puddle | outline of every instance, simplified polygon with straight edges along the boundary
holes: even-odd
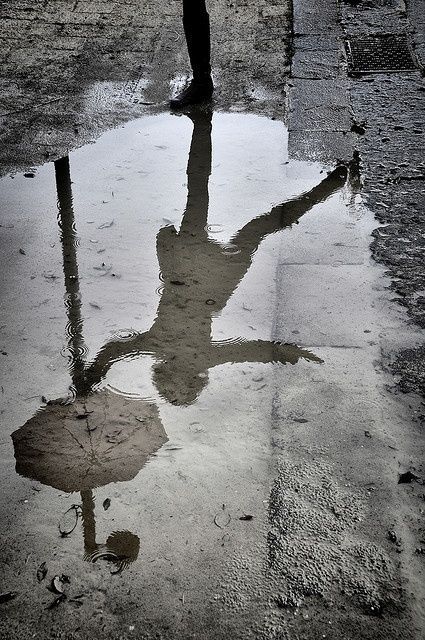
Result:
[[[255,116],[197,111],[190,116],[159,115],[147,117],[105,134],[95,143],[38,169],[31,181],[21,175],[3,178],[2,268],[8,284],[1,320],[1,345],[8,353],[3,392],[8,407],[17,473],[42,487],[21,524],[25,532],[22,553],[31,547],[36,558],[69,567],[79,584],[110,583],[106,572],[90,574],[90,565],[125,576],[138,566],[131,579],[139,598],[149,586],[148,610],[161,590],[163,600],[171,588],[164,577],[164,562],[177,590],[197,591],[224,545],[259,544],[262,527],[247,529],[251,520],[265,520],[271,429],[263,424],[272,404],[274,368],[285,366],[285,381],[289,387],[293,371],[320,370],[325,358],[322,348],[345,340],[343,327],[326,329],[326,304],[321,301],[321,332],[314,333],[315,321],[291,308],[291,300],[317,294],[317,277],[307,293],[306,268],[343,269],[349,265],[363,265],[370,220],[365,219],[350,185],[348,170],[288,160],[286,128],[279,122]],[[285,283],[288,306],[277,336],[276,311],[284,302],[278,288],[283,268],[293,276]],[[69,510],[78,522],[69,534],[60,536],[57,524]],[[362,325],[349,339],[367,344]],[[126,600],[124,579],[115,595]],[[37,396],[46,400],[36,412]]]

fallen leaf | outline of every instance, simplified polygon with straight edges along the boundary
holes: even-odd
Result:
[[[400,474],[399,473],[399,477],[398,484],[406,483],[410,483],[419,479],[418,476],[417,476],[410,471],[407,471],[407,472]]]
[[[7,602],[13,599],[18,595],[17,592],[9,591],[10,592],[0,593],[0,604],[6,603]]]
[[[36,574],[38,582],[42,582],[45,578],[47,574],[47,571],[46,562],[43,562],[38,568]]]
[[[109,228],[114,225],[114,220],[109,221],[111,222],[107,222],[103,223],[96,228],[100,229]]]

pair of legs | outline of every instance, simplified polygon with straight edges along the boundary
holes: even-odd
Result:
[[[175,98],[171,102],[172,108],[180,108],[200,102],[211,97],[213,90],[213,85],[211,77],[210,52],[210,31],[209,16],[206,9],[205,0],[183,0],[183,24],[189,56],[190,61],[193,73],[193,79],[189,85]]]

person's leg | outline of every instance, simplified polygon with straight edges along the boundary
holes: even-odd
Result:
[[[183,0],[183,22],[190,62],[193,72],[193,80],[185,90],[171,101],[171,106],[177,108],[197,103],[210,98],[213,92],[213,85],[211,77],[210,54],[210,33],[209,16],[205,4],[205,0]]]

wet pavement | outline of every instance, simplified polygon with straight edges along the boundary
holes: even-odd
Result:
[[[2,73],[0,77],[0,175],[16,168],[25,168],[65,155],[67,151],[95,139],[104,131],[150,112],[167,109],[170,96],[177,91],[188,77],[186,46],[181,22],[182,2],[159,3],[154,0],[102,0],[56,0],[52,3],[41,0],[14,0],[0,4],[0,19],[2,23],[0,58]],[[282,113],[285,100],[284,78],[288,71],[290,35],[290,7],[287,0],[274,0],[272,5],[266,0],[250,3],[243,0],[215,0],[209,3],[213,43],[213,59],[216,103],[226,110],[246,110],[278,117]]]
[[[408,160],[389,184],[385,171],[375,197],[370,181],[378,179],[378,139],[351,126],[371,105],[367,82],[348,78],[340,60],[341,26],[355,7],[327,4],[315,13],[303,2],[295,3],[291,36],[286,5],[250,7],[244,2],[213,2],[217,48],[215,74],[219,86],[213,107],[203,106],[180,115],[164,112],[166,95],[184,73],[181,36],[171,30],[178,17],[177,6],[165,9],[166,35],[134,85],[123,72],[134,67],[138,28],[152,9],[149,4],[127,24],[130,3],[61,2],[59,21],[22,1],[8,7],[12,38],[22,43],[22,17],[32,38],[38,32],[41,52],[51,28],[59,53],[66,42],[82,62],[63,60],[64,91],[75,93],[64,110],[61,99],[43,108],[17,143],[11,142],[27,116],[21,112],[8,121],[1,179],[0,444],[1,513],[0,636],[6,638],[198,638],[420,640],[424,627],[423,548],[423,409],[416,394],[394,395],[395,377],[386,369],[389,356],[408,348],[415,363],[422,335],[392,293],[410,285],[407,309],[420,320],[420,271],[418,231],[417,181],[403,182],[416,157],[405,143]],[[413,224],[405,226],[399,242],[412,243],[410,276],[397,284],[372,259],[369,245],[391,247],[392,226],[376,230],[378,209],[391,213],[389,190],[401,185],[410,192]],[[416,71],[411,79],[375,80],[393,98],[402,83],[414,111],[413,93],[422,81]],[[39,72],[35,57],[19,98],[27,111]],[[230,14],[241,40],[230,47],[222,23]],[[8,74],[16,74],[17,43],[10,43]],[[292,39],[291,79],[284,85],[276,74],[286,69]],[[143,26],[155,40],[160,26],[154,14]],[[98,57],[93,57],[86,37],[99,36]],[[379,10],[369,7],[358,15],[378,22]],[[284,28],[279,56],[273,55],[278,29]],[[106,12],[117,33],[99,26]],[[48,83],[39,95],[59,87],[55,74]],[[84,123],[81,131],[73,130],[77,114]],[[284,125],[282,96],[289,98]],[[78,41],[75,24],[88,32]],[[386,157],[382,167],[396,166]]]
[[[216,113],[199,108],[181,117],[168,114],[146,117],[103,135],[98,141],[29,174],[18,174],[1,179],[7,214],[2,229],[2,270],[7,276],[2,320],[3,482],[9,499],[2,506],[8,559],[4,565],[2,591],[17,593],[5,611],[9,637],[23,637],[31,632],[86,638],[96,631],[102,637],[240,637],[241,625],[248,625],[243,637],[269,637],[270,629],[290,629],[299,607],[309,619],[308,593],[332,603],[335,583],[344,586],[351,607],[358,611],[405,610],[403,598],[394,592],[397,571],[383,545],[377,547],[366,515],[372,496],[364,486],[374,485],[389,464],[398,477],[392,451],[404,418],[395,418],[389,398],[381,407],[382,385],[375,364],[379,340],[400,330],[400,320],[388,304],[380,271],[370,265],[367,246],[374,221],[361,202],[354,164],[336,167],[289,159],[287,131],[283,123],[252,115]],[[314,545],[308,543],[306,518],[313,522]],[[332,577],[317,577],[317,566],[328,565]],[[361,569],[360,547],[372,560]],[[341,453],[348,443],[354,469]],[[341,538],[353,540],[341,554]],[[47,590],[55,576],[57,589]]]

